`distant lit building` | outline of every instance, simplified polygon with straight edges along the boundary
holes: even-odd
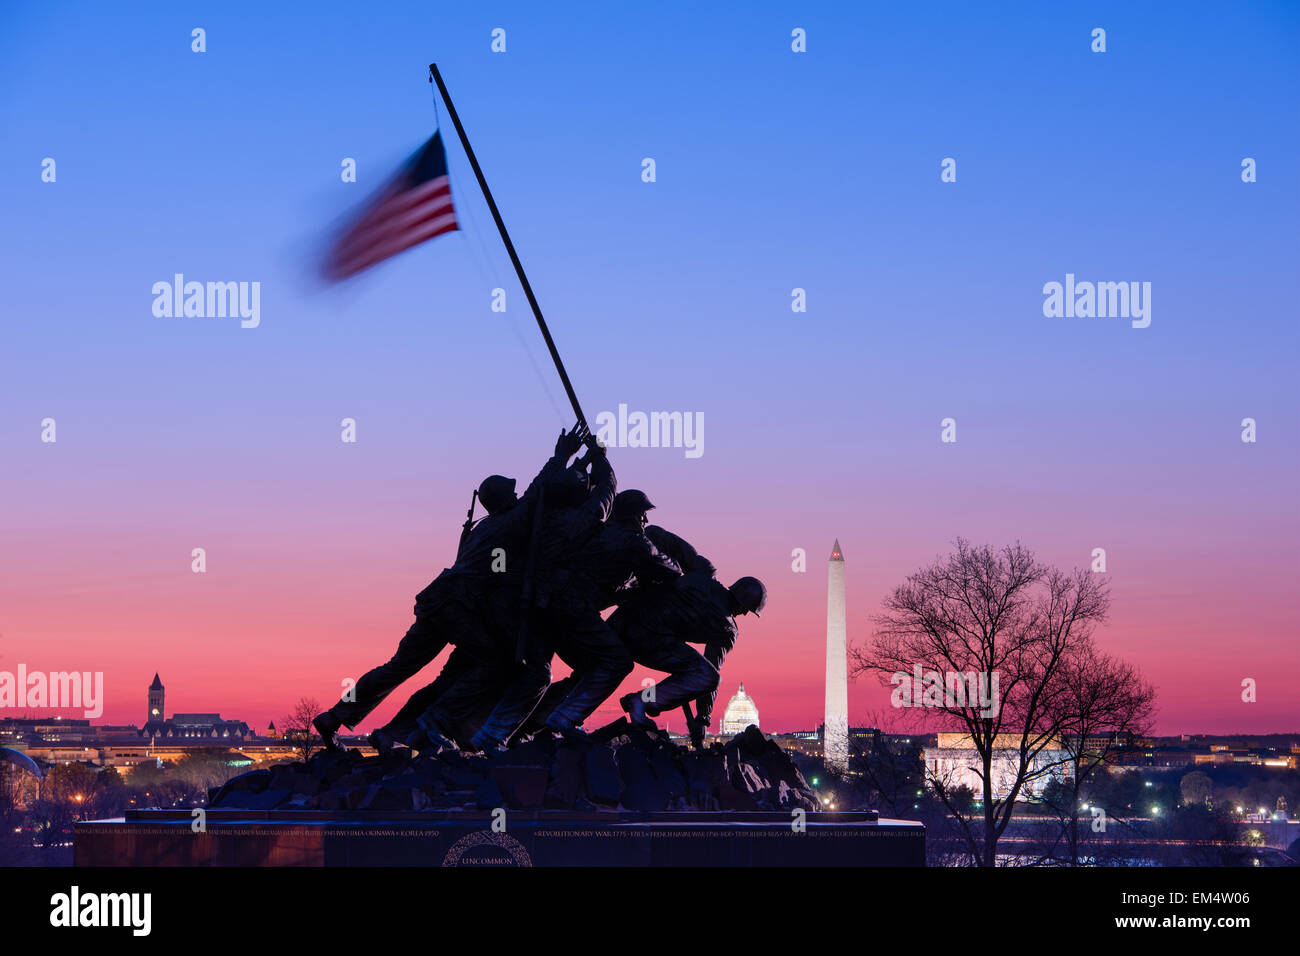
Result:
[[[165,689],[157,673],[148,688],[145,726],[104,724],[92,725],[88,719],[59,717],[23,718],[0,717],[0,745],[21,751],[42,766],[79,763],[100,768],[113,766],[125,772],[140,764],[172,765],[195,753],[211,753],[215,750],[236,751],[239,755],[230,759],[231,765],[268,766],[301,758],[297,743],[286,740],[271,722],[264,737],[253,732],[244,721],[226,720],[216,713],[165,714]],[[373,753],[365,737],[344,737],[345,744],[369,755]]]
[[[148,689],[147,713],[145,727],[147,732],[151,725],[155,726],[160,725],[164,722],[165,714],[164,710],[165,690],[157,671],[153,680]]]
[[[753,699],[747,695],[742,681],[736,694],[731,698],[724,712],[721,728],[721,736],[732,736],[742,733],[749,725],[759,726],[759,714]]]
[[[174,714],[171,718],[166,718],[164,709],[165,689],[157,672],[148,689],[147,720],[139,735],[158,741],[166,741],[222,744],[254,737],[254,733],[244,721],[224,720],[217,713],[205,713]]]
[[[913,736],[884,734],[878,728],[849,726],[848,737],[851,757],[870,755],[874,753],[905,754],[913,748]],[[812,758],[824,761],[823,739],[826,725],[822,724],[815,730],[802,730],[773,734],[769,737],[788,752],[794,752]],[[842,772],[852,775],[860,775],[860,770],[850,769]],[[921,737],[916,737],[917,747],[921,745]]]
[[[945,789],[954,789],[963,785],[969,787],[978,799],[983,797],[982,763],[978,751],[974,748],[969,734],[941,732],[937,734],[936,745],[922,750],[926,786],[932,788],[936,780],[942,783]],[[1061,747],[1059,741],[1050,741],[1031,758],[1028,769],[1031,778],[1025,782],[1020,795],[1034,799],[1039,798],[1052,778],[1062,782],[1072,779],[1073,771],[1069,753]],[[999,734],[994,740],[991,771],[993,798],[1000,799],[1007,797],[1014,786],[1020,761],[1020,734]]]

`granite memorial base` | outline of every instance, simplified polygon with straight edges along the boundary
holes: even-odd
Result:
[[[917,822],[879,818],[875,812],[811,812],[800,822],[790,812],[507,811],[504,821],[489,811],[263,811],[207,809],[201,820],[185,810],[134,810],[121,819],[82,822],[75,825],[74,860],[76,866],[170,867],[175,866],[475,866],[484,867],[573,866],[832,866],[924,866],[924,826]]]

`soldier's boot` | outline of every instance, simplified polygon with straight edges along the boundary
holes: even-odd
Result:
[[[690,742],[693,748],[698,751],[704,749],[704,742],[706,725],[697,719],[688,720],[688,729]]]
[[[338,730],[343,724],[334,714],[332,710],[328,710],[312,718],[312,725],[320,735],[324,746],[328,749],[340,751],[345,749],[338,737]]]
[[[646,711],[645,702],[640,693],[634,692],[627,694],[620,698],[620,705],[627,714],[631,723],[644,729],[658,729],[656,724]]]
[[[455,750],[459,749],[453,740],[443,737],[437,740],[431,737],[424,728],[418,728],[404,739],[403,743],[409,748],[420,753],[437,753],[447,750]]]
[[[532,740],[537,734],[542,732],[542,730],[521,728],[510,736],[505,743],[505,746],[512,747]]]
[[[552,712],[545,720],[546,727],[568,739],[575,740],[581,740],[586,739],[588,735],[582,730],[574,725],[570,719],[557,712]]]
[[[484,753],[489,755],[497,753],[505,752],[508,748],[506,744],[480,729],[471,738],[470,743],[479,750]]]
[[[418,728],[406,740],[407,745],[418,750],[434,749],[439,750],[457,750],[457,745],[447,735],[439,723],[436,717],[427,712],[417,719]]]

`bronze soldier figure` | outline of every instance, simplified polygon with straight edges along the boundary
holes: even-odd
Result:
[[[482,481],[477,494],[488,513],[462,540],[455,562],[416,596],[415,620],[390,660],[363,675],[353,689],[353,700],[343,699],[313,719],[313,725],[328,747],[338,748],[337,732],[341,726],[355,727],[385,699],[392,690],[431,662],[452,640],[481,633],[484,627],[481,611],[494,585],[492,568],[493,552],[500,547],[508,554],[521,550],[528,533],[531,503],[545,483],[562,470],[581,445],[586,429],[576,425],[572,432],[561,431],[553,456],[529,485],[522,499],[515,496],[515,480],[494,475]]]
[[[655,508],[642,491],[629,489],[616,495],[607,523],[588,545],[558,567],[546,569],[539,590],[540,619],[560,658],[574,669],[571,677],[550,686],[528,723],[530,729],[545,727],[571,735],[632,670],[632,660],[624,644],[600,615],[633,580],[641,588],[653,588],[679,577],[682,571],[672,559],[658,550],[644,532],[647,511]]]
[[[665,587],[629,590],[608,622],[620,635],[636,663],[670,674],[667,678],[636,692],[624,695],[619,702],[634,724],[653,728],[653,716],[695,702],[695,716],[687,710],[691,742],[697,749],[702,746],[704,732],[710,723],[720,678],[720,667],[737,640],[738,628],[734,618],[752,612],[758,617],[766,602],[766,589],[756,577],[742,577],[727,589],[714,576],[714,566],[683,539],[657,526],[646,527],[646,535],[662,551],[676,559],[686,573]],[[689,645],[693,643],[705,645],[703,654]]]

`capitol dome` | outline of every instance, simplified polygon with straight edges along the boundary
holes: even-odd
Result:
[[[752,698],[746,694],[742,682],[736,695],[731,698],[725,710],[722,723],[721,734],[725,736],[740,734],[750,725],[759,726],[759,714]]]

